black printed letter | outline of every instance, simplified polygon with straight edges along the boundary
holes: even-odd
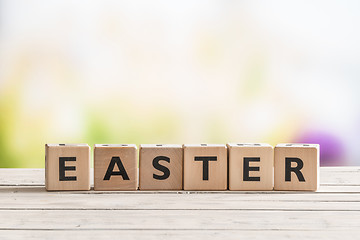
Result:
[[[260,181],[260,177],[250,177],[249,174],[250,171],[259,171],[260,169],[260,167],[251,167],[249,166],[249,162],[260,162],[260,158],[258,157],[244,157],[243,175],[243,181]]]
[[[111,161],[109,165],[105,176],[103,180],[110,180],[110,177],[113,175],[121,175],[124,181],[125,180],[130,180],[124,167],[120,159],[120,157],[112,157]],[[115,165],[115,162],[120,170],[115,172],[113,170]]]
[[[298,158],[286,157],[285,160],[285,181],[291,181],[291,172],[294,172],[299,180],[301,182],[305,182],[304,176],[303,175],[300,170],[303,168],[303,162],[302,160]],[[296,162],[297,166],[295,167],[291,167],[291,163],[293,162]]]
[[[194,161],[203,161],[203,180],[208,180],[209,178],[209,161],[217,161],[217,156],[202,156],[198,157],[195,157]]]
[[[165,156],[158,156],[153,159],[153,164],[154,168],[164,173],[162,174],[164,175],[159,175],[153,174],[153,178],[159,180],[163,180],[167,179],[170,175],[170,170],[166,167],[158,163],[162,160],[167,162],[170,163],[170,158],[169,158]]]
[[[76,161],[76,157],[59,157],[59,181],[75,181],[77,180],[76,176],[70,176],[66,177],[65,175],[65,171],[75,171],[76,169],[76,167],[74,166],[65,166],[65,162],[68,161]]]

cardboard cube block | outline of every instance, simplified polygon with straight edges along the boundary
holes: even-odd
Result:
[[[137,149],[136,145],[132,144],[95,144],[94,153],[94,190],[137,190],[138,185],[137,168]]]
[[[229,167],[229,190],[256,190],[260,191],[273,190],[274,182],[274,151],[272,146],[268,144],[241,144],[231,143],[227,145],[228,149]]]
[[[197,144],[193,145],[185,144],[183,145],[184,153],[184,190],[227,190],[227,150],[225,145],[207,144]]]
[[[316,191],[319,186],[319,158],[320,148],[318,144],[293,144],[279,144],[275,146],[274,163],[275,180],[274,187],[275,190],[283,190],[306,191]]]
[[[182,145],[162,144],[140,144],[139,169],[139,190],[182,190],[183,162],[183,152]]]
[[[73,190],[90,190],[90,147],[86,144],[45,144],[45,184],[46,190],[50,191]]]

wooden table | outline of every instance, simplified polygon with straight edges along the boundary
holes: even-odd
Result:
[[[360,167],[322,167],[321,172],[321,189],[317,192],[229,192],[146,192],[142,191],[128,192],[46,192],[44,188],[44,169],[0,169],[0,239],[37,239],[41,238],[56,239],[68,239],[72,238],[87,239],[175,239],[263,239],[267,238],[280,239],[284,238],[343,239],[360,239]]]

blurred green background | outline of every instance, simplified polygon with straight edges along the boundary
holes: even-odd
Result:
[[[266,142],[274,145],[283,142],[321,143],[321,165],[358,165],[360,161],[360,148],[356,145],[360,140],[360,101],[359,90],[360,64],[359,1],[123,1],[38,1],[0,0],[0,167],[44,167],[44,143],[119,143],[193,143]]]

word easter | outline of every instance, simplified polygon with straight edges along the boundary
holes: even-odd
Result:
[[[319,188],[319,144],[279,144],[274,148],[268,144],[232,144],[224,145],[220,144],[186,144],[182,145],[160,144],[141,144],[139,152],[139,172],[138,168],[138,153],[136,145],[130,144],[95,144],[94,151],[94,190],[126,191],[131,190],[218,190],[248,190],[265,191],[272,190],[315,191]],[[45,183],[47,191],[76,190],[90,190],[90,147],[86,144],[45,144]]]

